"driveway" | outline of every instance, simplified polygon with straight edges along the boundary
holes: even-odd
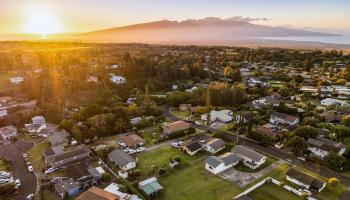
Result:
[[[226,180],[227,180],[237,185],[241,188],[245,187],[247,185],[258,178],[266,174],[284,162],[280,160],[277,161],[261,170],[255,173],[249,173],[240,171],[234,168],[231,168],[219,174],[219,176]]]
[[[21,156],[35,145],[31,142],[23,141],[19,140],[15,143],[13,143],[6,145],[1,145],[0,148],[0,156],[9,159],[13,160],[12,173],[13,171],[14,177],[15,179],[19,178],[21,181],[21,185],[19,189],[19,194],[12,197],[14,199],[22,200],[23,199],[29,194],[33,193],[34,194],[36,190],[37,185],[37,181],[35,176],[34,173],[30,173],[28,172],[23,158]]]

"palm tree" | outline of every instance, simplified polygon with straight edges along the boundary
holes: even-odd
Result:
[[[119,131],[119,133],[123,131],[126,127],[126,123],[124,122],[122,118],[118,118],[115,123],[115,129]]]

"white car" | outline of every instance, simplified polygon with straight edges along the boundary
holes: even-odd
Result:
[[[172,146],[176,148],[182,147],[181,146],[179,143],[175,142],[170,144],[172,145]]]
[[[34,198],[34,194],[29,194],[26,198],[26,200],[32,200]]]
[[[16,186],[18,186],[18,188],[21,184],[21,183],[20,179],[16,179],[15,182]]]
[[[29,162],[26,162],[27,167],[28,166],[32,164],[28,161]]]
[[[30,164],[27,168],[29,172],[33,172],[33,168]]]
[[[27,158],[28,157],[27,154],[23,154],[23,158]]]
[[[54,172],[58,170],[57,168],[50,168],[48,169],[43,173],[48,174],[49,174]]]
[[[141,148],[136,149],[136,152],[141,152],[145,151],[145,148],[143,147],[139,147]]]

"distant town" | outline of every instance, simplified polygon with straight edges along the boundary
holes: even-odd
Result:
[[[18,42],[0,42],[0,199],[32,199],[57,200],[62,199],[95,200],[227,200],[298,199],[321,200],[350,199],[350,54],[339,50],[325,50],[265,48],[251,48],[220,46],[184,46],[67,42]]]

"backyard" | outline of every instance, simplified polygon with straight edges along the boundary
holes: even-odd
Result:
[[[158,199],[177,200],[213,200],[211,199],[224,200],[231,199],[238,194],[243,191],[236,186],[229,182],[217,176],[216,176],[205,170],[203,161],[199,161],[190,166],[159,178],[160,184],[165,188],[160,195]]]
[[[43,141],[39,143],[27,152],[29,160],[33,167],[36,171],[40,171],[41,169],[44,165],[43,158],[42,160],[42,155],[43,151],[44,151],[50,147],[50,145],[47,141]]]
[[[190,156],[182,152],[178,149],[168,146],[163,146],[156,149],[138,155],[137,158],[137,169],[140,169],[141,173],[141,178],[147,178],[147,177],[152,175],[153,170],[151,166],[154,166],[158,168],[167,168],[169,165],[169,161],[175,158],[175,157],[179,157],[180,158],[182,163],[185,164],[189,164],[193,161],[199,159],[204,159],[207,155],[204,153],[198,155],[192,156]]]
[[[272,183],[266,183],[261,186],[250,193],[247,195],[251,198],[255,200],[267,200],[265,199],[272,200],[278,200],[283,199],[294,200],[298,200],[303,199],[299,196],[298,196],[295,194],[284,189],[280,186],[276,185]]]
[[[190,116],[190,112],[188,111],[170,111],[171,114],[180,119],[184,119]]]

